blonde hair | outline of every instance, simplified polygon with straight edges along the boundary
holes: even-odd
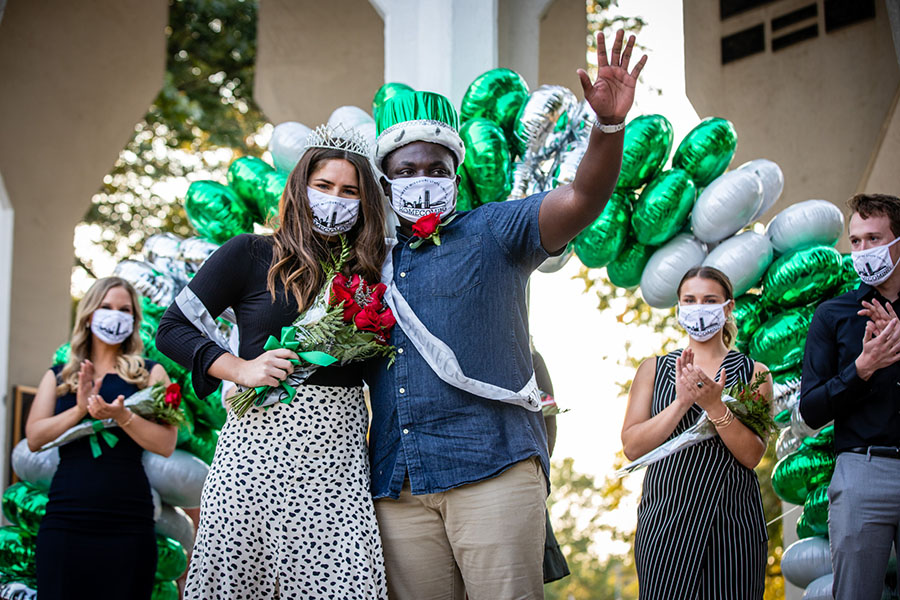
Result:
[[[141,388],[148,386],[149,376],[142,354],[144,347],[140,334],[140,326],[142,318],[141,304],[134,288],[125,280],[118,277],[100,278],[94,283],[77,306],[75,321],[70,341],[70,357],[57,377],[56,395],[60,396],[76,392],[78,383],[78,375],[82,361],[90,358],[93,337],[90,327],[90,318],[101,305],[108,291],[117,287],[122,287],[127,291],[131,299],[134,318],[134,327],[132,333],[119,347],[119,354],[116,360],[115,371],[122,379]]]

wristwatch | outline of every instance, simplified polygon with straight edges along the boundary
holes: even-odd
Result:
[[[603,133],[609,134],[614,133],[621,131],[625,128],[625,121],[623,120],[622,122],[615,124],[602,124],[596,121],[593,126]]]

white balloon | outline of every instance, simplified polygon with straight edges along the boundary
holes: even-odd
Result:
[[[694,205],[691,215],[691,224],[694,236],[705,242],[717,242],[732,235],[750,223],[763,201],[763,182],[752,170],[734,170],[719,176],[702,191]]]
[[[774,249],[766,236],[750,231],[745,231],[720,243],[709,254],[703,262],[703,266],[709,266],[718,269],[727,275],[733,286],[735,297],[742,295],[755,285],[762,278],[774,258]]]
[[[158,521],[161,515],[162,507],[162,502],[159,494],[156,490],[151,487],[151,497],[153,505],[153,518],[155,522]]]
[[[779,460],[785,456],[794,452],[800,447],[803,441],[802,439],[796,437],[792,428],[790,427],[786,427],[780,431],[775,447],[776,458]]]
[[[802,596],[802,600],[835,600],[832,593],[833,581],[833,572],[813,580],[807,588]]]
[[[143,463],[150,485],[159,492],[162,501],[170,505],[190,508],[199,507],[202,488],[209,470],[208,466],[200,459],[184,450],[176,449],[170,457],[166,457],[153,453],[145,451],[143,457]]]
[[[677,235],[666,244],[654,252],[650,258],[642,273],[640,283],[641,293],[645,301],[654,308],[668,308],[675,305],[677,301],[677,287],[685,273],[693,267],[700,265],[706,257],[706,250],[703,244],[691,235],[683,233]]]
[[[20,479],[45,490],[49,489],[51,482],[59,464],[59,447],[40,452],[33,452],[28,448],[26,439],[22,439],[15,447],[12,452],[11,461],[13,470]]]
[[[361,126],[370,123],[374,125],[374,118],[364,110],[356,106],[341,106],[333,111],[327,122],[328,127],[334,128],[340,125],[349,130],[357,129]]]
[[[271,154],[276,168],[281,171],[290,172],[298,162],[304,151],[306,140],[311,128],[300,123],[288,121],[275,126],[268,148]]]
[[[565,266],[574,253],[574,248],[570,245],[558,256],[548,258],[538,267],[538,271],[545,273],[553,273],[558,271]]]
[[[193,522],[183,509],[163,503],[160,515],[155,524],[155,528],[156,532],[176,540],[182,545],[189,554],[192,552],[195,535],[194,526]]]
[[[737,169],[747,169],[753,171],[762,181],[764,190],[762,203],[756,214],[752,217],[751,222],[757,220],[773,206],[781,196],[784,186],[784,176],[782,171],[778,164],[768,159],[754,159],[743,164]]]
[[[785,254],[804,248],[820,244],[833,246],[841,236],[844,228],[844,216],[839,208],[826,200],[812,199],[792,205],[778,213],[767,225],[767,234],[773,246],[778,253]]]
[[[784,577],[795,586],[805,588],[818,578],[833,572],[831,558],[831,553],[828,540],[822,537],[815,536],[799,540],[792,544],[784,551],[781,566]]]

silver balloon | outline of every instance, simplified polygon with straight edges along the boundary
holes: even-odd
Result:
[[[736,170],[725,173],[714,180],[702,191],[695,203],[691,215],[691,223],[694,236],[705,242],[717,242],[734,234],[750,223],[763,201],[763,184],[759,177],[751,170]]]
[[[677,302],[677,287],[681,279],[688,270],[701,264],[706,257],[706,250],[703,244],[691,235],[681,233],[653,253],[642,273],[640,283],[641,293],[645,301],[654,308],[668,308],[674,306]]]
[[[834,245],[842,234],[844,226],[844,215],[838,207],[827,201],[814,199],[795,204],[779,212],[767,225],[767,234],[777,253],[786,254],[804,248],[816,245]]]
[[[554,172],[552,185],[554,188],[560,185],[565,185],[573,182],[579,165],[587,149],[588,143],[586,142],[575,142],[567,144],[565,148],[561,150],[560,161]]]
[[[179,244],[180,258],[185,262],[187,271],[191,274],[195,274],[210,255],[211,255],[220,247],[216,244],[208,241],[199,237],[193,237],[184,240]]]
[[[558,256],[548,258],[538,267],[538,271],[545,273],[553,273],[562,269],[567,263],[574,253],[573,247],[570,243],[565,250]]]
[[[755,159],[742,164],[738,169],[745,169],[750,170],[758,176],[763,184],[763,202],[751,221],[756,221],[772,207],[780,197],[783,191],[784,185],[784,176],[782,171],[778,164],[768,159]]]
[[[524,156],[526,153],[541,154],[549,137],[553,134],[561,118],[577,105],[577,100],[572,92],[566,87],[555,85],[543,85],[532,92],[527,100],[519,111],[514,129],[514,137],[513,144],[520,155]],[[564,130],[569,131],[567,126]]]
[[[170,457],[165,457],[145,450],[143,457],[143,465],[150,485],[158,491],[163,502],[175,506],[194,508],[199,506],[202,490],[209,468],[202,460],[184,450],[176,449]]]
[[[153,516],[154,522],[158,521],[161,515],[162,507],[162,502],[159,494],[156,490],[151,487],[151,496],[153,507]]]
[[[797,450],[801,445],[803,440],[797,437],[791,427],[786,427],[781,430],[776,442],[775,449],[776,456],[779,460],[785,456]]]
[[[169,307],[179,290],[179,286],[171,276],[160,272],[151,265],[144,261],[126,260],[121,262],[115,267],[113,274],[131,283],[135,290],[159,306]]]
[[[833,573],[829,573],[818,578],[810,583],[804,592],[801,600],[834,600],[832,591],[834,580]]]
[[[20,479],[45,490],[49,489],[51,482],[59,464],[59,452],[57,447],[41,452],[32,452],[28,447],[26,439],[22,439],[15,447],[12,452],[11,459],[12,469]]]
[[[529,187],[534,180],[533,168],[532,164],[524,161],[517,161],[513,166],[511,173],[511,191],[507,199],[510,200],[524,198],[528,195]]]
[[[180,245],[184,239],[172,233],[161,233],[148,237],[144,244],[143,253],[147,261],[152,263],[160,258],[179,259],[181,254]]]
[[[281,171],[290,172],[298,162],[304,151],[306,140],[310,130],[307,126],[296,122],[284,122],[275,126],[268,148],[272,156],[275,167]]]
[[[195,535],[193,522],[183,509],[163,503],[160,515],[155,524],[155,531],[160,534],[174,539],[180,543],[190,555],[192,551]]]
[[[334,128],[341,126],[346,129],[350,130],[354,130],[361,126],[369,123],[374,124],[374,118],[364,110],[356,106],[341,106],[334,110],[327,121],[328,126]]]
[[[829,541],[823,537],[813,536],[796,541],[785,549],[782,557],[781,566],[784,577],[792,584],[800,588],[805,588],[817,579],[833,572]]]
[[[774,254],[773,247],[766,236],[750,231],[745,231],[720,243],[709,254],[703,262],[703,266],[710,266],[718,269],[727,275],[733,286],[735,297],[742,295],[758,283],[772,262]]]
[[[775,382],[773,384],[773,399],[772,408],[773,414],[777,414],[786,409],[791,409],[796,405],[799,400],[800,385],[801,379],[795,379],[782,384]]]

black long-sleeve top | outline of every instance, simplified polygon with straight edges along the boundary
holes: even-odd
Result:
[[[264,345],[270,334],[280,338],[281,328],[292,324],[299,314],[297,303],[292,294],[286,296],[281,280],[276,281],[276,292],[274,302],[267,288],[267,276],[273,255],[272,237],[244,234],[233,238],[212,254],[189,284],[189,288],[201,301],[212,318],[217,318],[227,307],[232,307],[236,316],[240,339],[238,355],[243,359],[252,360],[264,352]],[[192,380],[196,393],[202,397],[211,393],[218,387],[220,380],[208,374],[208,369],[216,359],[228,350],[207,337],[186,317],[177,304],[173,302],[160,321],[155,342],[159,350],[192,372]],[[306,384],[350,387],[362,384],[362,363],[352,363],[346,366],[320,367],[306,380]]]
[[[860,378],[856,370],[855,361],[862,352],[862,344],[867,318],[858,315],[863,300],[877,299],[882,303],[888,302],[872,287],[862,283],[859,288],[822,303],[816,310],[806,340],[800,396],[800,413],[809,426],[819,428],[834,419],[836,452],[853,447],[876,445],[900,446],[900,362],[878,370],[866,381]]]

